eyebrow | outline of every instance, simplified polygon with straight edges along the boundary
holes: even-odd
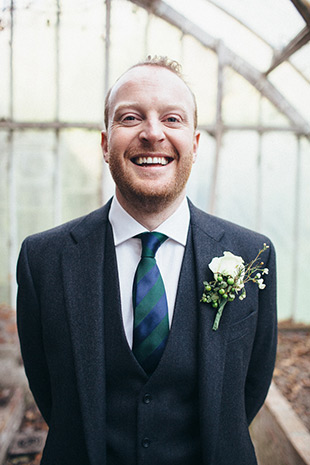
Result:
[[[123,102],[115,107],[114,111],[114,115],[115,115],[121,111],[124,110],[131,108],[135,109],[140,110],[141,106],[138,104],[134,102]],[[185,114],[187,113],[185,107],[179,104],[175,104],[177,105],[163,105],[163,108],[165,112],[174,111],[180,111]]]

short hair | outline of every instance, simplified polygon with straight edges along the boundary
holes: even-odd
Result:
[[[190,92],[192,96],[194,105],[194,128],[197,129],[197,119],[198,121],[197,112],[197,104],[196,99],[194,94],[187,83],[182,72],[182,65],[175,60],[170,59],[166,56],[159,56],[155,55],[153,57],[149,55],[146,59],[139,62],[135,64],[129,68],[118,78],[116,82],[125,74],[132,69],[142,66],[154,66],[161,67],[167,69],[177,75],[184,83]],[[109,101],[111,93],[115,84],[115,82],[109,90],[107,94],[105,99],[104,116],[104,121],[106,129],[108,129],[109,111]]]

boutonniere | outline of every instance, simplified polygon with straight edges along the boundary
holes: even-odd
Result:
[[[204,292],[200,302],[210,303],[217,312],[212,329],[215,331],[218,329],[223,310],[227,302],[233,301],[240,291],[239,299],[243,300],[246,296],[245,284],[250,281],[256,283],[261,290],[266,287],[262,275],[268,274],[268,268],[264,268],[264,262],[260,261],[260,256],[269,246],[263,243],[263,247],[258,253],[256,257],[248,264],[244,264],[243,258],[225,250],[223,257],[214,257],[208,266],[214,275],[214,280],[209,282],[204,281]]]

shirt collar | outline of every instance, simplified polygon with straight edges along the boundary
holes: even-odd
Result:
[[[140,233],[147,232],[147,229],[138,222],[130,215],[128,214],[120,204],[114,195],[109,213],[109,220],[112,226],[114,238],[115,246],[117,246],[122,243]],[[154,230],[164,234],[175,241],[185,246],[186,244],[190,218],[189,206],[186,197],[184,199],[176,211],[159,226]]]

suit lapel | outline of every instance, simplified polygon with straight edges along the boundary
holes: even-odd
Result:
[[[71,338],[77,379],[77,383],[81,404],[81,409],[91,465],[101,465],[105,463],[105,383],[104,356],[103,323],[103,268],[105,237],[105,228],[107,221],[108,205],[85,218],[71,233],[72,239],[72,245],[63,251],[63,271],[66,302],[66,307],[71,334]]]
[[[224,370],[226,348],[227,330],[229,323],[229,312],[223,313],[219,329],[213,332],[212,327],[216,313],[210,305],[203,303],[199,303],[199,345],[198,349],[199,355],[199,390],[200,422],[204,463],[211,463],[217,438],[221,405],[222,385]],[[200,300],[203,290],[203,281],[212,279],[213,275],[208,266],[214,256],[222,256],[224,249],[221,241],[225,232],[214,224],[211,215],[207,224],[204,213],[201,218],[202,213],[190,204],[194,252],[194,257],[196,272],[197,293]]]

